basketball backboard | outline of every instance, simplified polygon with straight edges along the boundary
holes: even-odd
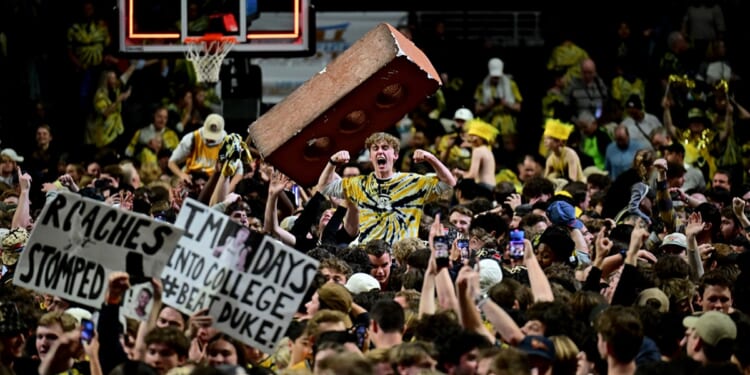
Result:
[[[119,0],[119,52],[132,55],[185,53],[186,49],[184,42],[186,37],[200,37],[207,33],[220,33],[238,39],[230,53],[252,57],[283,57],[306,56],[315,53],[315,16],[311,0]]]

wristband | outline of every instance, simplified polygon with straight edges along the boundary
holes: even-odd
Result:
[[[330,159],[329,159],[328,163],[334,166],[338,166],[342,164],[338,162],[335,162],[332,158]]]

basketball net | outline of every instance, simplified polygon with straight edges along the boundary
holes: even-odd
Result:
[[[185,43],[187,48],[185,54],[187,60],[191,62],[196,74],[197,81],[200,83],[218,83],[222,62],[237,41],[234,37],[226,37],[222,35],[207,35],[197,38],[186,38]]]

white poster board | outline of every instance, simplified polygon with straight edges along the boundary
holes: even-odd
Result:
[[[251,235],[249,229],[234,223],[226,215],[192,199],[184,201],[175,225],[184,229],[184,233],[162,274],[164,303],[188,315],[207,307],[217,329],[244,343],[267,353],[272,353],[277,342],[282,338],[316,273],[319,264],[316,260],[271,238],[259,234]]]
[[[15,285],[55,296],[91,307],[100,308],[104,300],[109,274],[114,271],[126,271],[133,277],[158,277],[182,235],[182,230],[171,224],[155,220],[148,216],[128,211],[70,192],[60,192],[54,199],[46,204],[38,219],[17,265],[13,281]]]

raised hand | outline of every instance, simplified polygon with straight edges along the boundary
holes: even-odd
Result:
[[[504,203],[508,204],[514,212],[516,208],[522,204],[522,198],[520,194],[510,194],[512,195],[508,196]]]
[[[735,215],[739,218],[745,215],[744,211],[745,209],[746,203],[743,199],[738,197],[734,197],[732,203],[732,210]]]
[[[285,189],[285,188],[290,181],[289,177],[283,174],[277,170],[274,170],[271,175],[271,179],[269,183],[269,195],[274,195],[278,194]]]
[[[649,232],[647,228],[641,227],[637,227],[632,230],[631,236],[630,249],[633,250],[638,251],[641,249],[644,242],[649,236]]]
[[[119,304],[123,297],[126,291],[130,288],[130,284],[129,275],[125,272],[120,271],[116,271],[109,276],[107,293],[106,298],[107,303],[112,304]]]
[[[28,191],[30,190],[32,178],[31,177],[28,173],[24,173],[22,172],[20,167],[17,167],[17,169],[19,184],[21,191]]]
[[[337,152],[331,156],[330,161],[335,165],[340,165],[348,163],[350,160],[350,156],[349,152],[345,150],[342,150]]]
[[[65,175],[61,175],[58,179],[59,180],[61,185],[67,188],[71,191],[74,192],[78,192],[79,189],[73,178],[73,177],[68,174],[63,174]]]
[[[241,197],[239,194],[232,192],[227,195],[224,200],[223,203],[228,206],[229,205],[241,199]]]
[[[421,163],[427,161],[427,159],[433,155],[429,152],[421,149],[417,149],[414,153],[412,159],[415,163]]]
[[[613,242],[605,235],[606,231],[606,227],[602,227],[597,236],[595,244],[595,257],[594,261],[597,265],[601,265],[606,257],[608,256],[613,246]]]
[[[694,212],[688,217],[688,221],[687,225],[685,229],[685,233],[687,237],[694,237],[703,230],[704,224],[700,212]]]

